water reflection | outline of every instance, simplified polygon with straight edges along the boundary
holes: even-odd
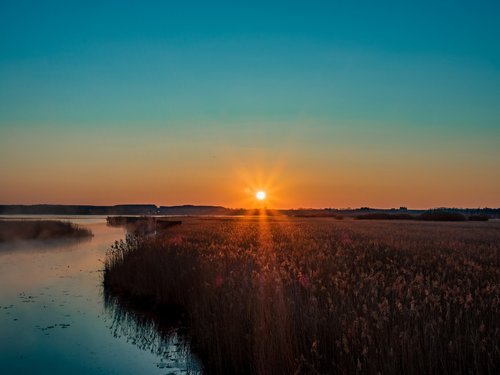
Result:
[[[162,358],[157,364],[158,368],[169,369],[168,374],[202,374],[202,367],[200,361],[192,352],[186,330],[180,320],[154,314],[127,300],[104,291],[104,307],[111,320],[110,329],[114,337],[119,338],[124,337],[129,342],[143,350],[147,350]]]
[[[81,237],[77,238],[47,239],[41,240],[35,239],[31,240],[13,241],[0,243],[0,253],[8,253],[17,252],[15,253],[24,252],[52,252],[63,251],[65,252],[77,250],[82,244],[90,243],[92,241],[92,237]]]
[[[154,332],[157,326],[144,324],[132,318],[133,313],[121,308],[113,307],[113,303],[103,301],[102,273],[104,256],[112,243],[124,237],[125,233],[122,228],[111,228],[106,225],[105,218],[82,218],[64,217],[92,230],[94,237],[84,241],[63,240],[47,241],[26,241],[18,243],[5,243],[0,246],[0,374],[20,374],[47,373],[52,375],[63,374],[101,374],[109,375],[140,374],[193,373],[194,360],[184,361],[178,358],[191,358],[180,354],[186,349],[178,330],[168,340]],[[158,356],[152,352],[165,353]]]

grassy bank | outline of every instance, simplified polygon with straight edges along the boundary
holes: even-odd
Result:
[[[500,359],[499,337],[500,333],[500,298],[498,253],[500,245],[500,228],[497,223],[452,223],[333,221],[326,219],[255,219],[187,220],[180,226],[172,228],[161,238],[143,240],[132,237],[115,245],[108,254],[104,278],[105,287],[114,294],[127,294],[152,306],[174,306],[186,313],[193,342],[209,373],[289,374],[298,373],[368,373],[396,374],[444,373],[496,373]]]
[[[40,240],[66,238],[80,238],[92,236],[92,232],[88,229],[79,226],[69,222],[46,220],[0,220],[0,242],[23,240]]]

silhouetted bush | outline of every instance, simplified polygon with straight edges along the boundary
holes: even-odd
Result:
[[[437,210],[431,210],[423,213],[418,216],[418,220],[429,221],[465,221],[467,220],[466,216],[460,213],[456,212],[445,211]]]

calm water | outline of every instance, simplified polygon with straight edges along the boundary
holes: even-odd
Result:
[[[180,336],[173,329],[168,338],[160,337],[154,323],[145,321],[139,316],[104,298],[101,284],[103,263],[106,250],[114,241],[124,237],[124,230],[106,226],[104,217],[59,217],[87,227],[95,233],[93,239],[77,242],[73,241],[28,241],[23,244],[0,244],[0,374],[155,374],[196,373],[199,366],[195,357],[189,353]]]

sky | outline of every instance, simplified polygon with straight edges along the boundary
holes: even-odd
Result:
[[[326,207],[500,207],[500,3],[496,1],[179,1],[22,1],[0,2],[0,204],[96,204],[151,203],[159,205],[209,204],[239,207],[254,206],[256,190],[266,190],[269,208]]]

